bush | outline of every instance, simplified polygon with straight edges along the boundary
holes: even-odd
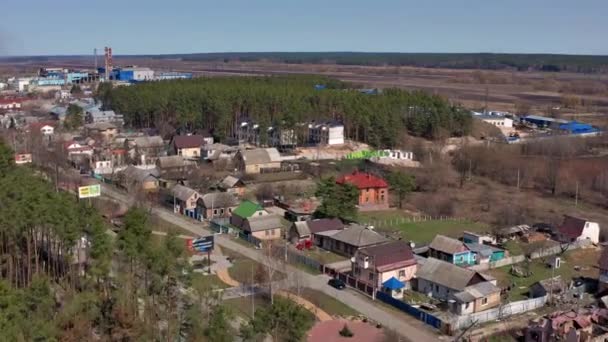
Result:
[[[354,336],[354,335],[350,330],[347,325],[346,323],[344,326],[340,332],[339,331],[340,336],[344,337],[348,337],[349,338]]]

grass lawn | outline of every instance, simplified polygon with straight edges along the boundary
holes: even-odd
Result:
[[[510,256],[513,256],[520,255],[524,254],[524,251],[522,247],[522,243],[521,241],[513,240],[509,240],[504,244],[504,248],[509,251]]]
[[[224,305],[228,307],[237,315],[242,317],[249,320],[252,316],[252,310],[257,310],[261,308],[268,307],[270,304],[270,300],[264,296],[259,294],[254,296],[242,297],[230,299],[223,301]]]
[[[511,284],[515,285],[509,296],[510,301],[521,300],[527,298],[527,293],[531,285],[538,281],[551,278],[552,274],[552,269],[545,265],[542,259],[535,259],[530,264],[531,277],[521,278],[510,274],[511,266],[494,269],[485,272],[497,278],[499,287],[505,287]],[[600,253],[598,250],[590,248],[576,250],[566,253],[562,257],[562,264],[560,268],[555,270],[555,276],[560,275],[564,281],[569,282],[573,277],[582,276],[593,277],[597,278],[599,275],[597,265]],[[573,266],[581,266],[580,270],[576,271]],[[523,268],[523,263],[519,263],[518,266]]]
[[[148,224],[150,225],[152,231],[157,231],[169,233],[170,232],[174,232],[179,235],[195,236],[192,232],[191,232],[171,223],[164,220],[154,215],[150,215]]]
[[[466,230],[474,232],[483,232],[488,230],[487,226],[483,224],[467,221],[445,220],[439,220],[421,221],[413,222],[411,217],[400,211],[384,211],[380,212],[359,213],[359,221],[373,225],[379,231],[388,233],[396,237],[400,237],[405,240],[411,240],[420,243],[429,243],[435,236],[439,234],[457,238],[462,236],[462,232]]]
[[[322,292],[315,290],[307,288],[301,288],[300,291],[300,296],[304,298],[314,304],[320,308],[324,311],[331,315],[346,317],[355,316],[360,314],[355,310],[343,303],[339,301],[334,298],[329,296]],[[294,293],[298,293],[295,290]]]
[[[210,288],[218,288],[224,289],[222,288],[226,288],[229,286],[224,283],[215,275],[204,275],[200,273],[192,273],[192,283],[198,282],[204,286]]]
[[[337,254],[316,247],[310,250],[303,250],[299,252],[312,259],[316,260],[322,264],[327,264],[347,260],[347,258]]]
[[[223,248],[221,253],[232,258],[233,266],[228,269],[228,272],[233,279],[242,283],[250,283],[255,280],[256,276],[259,272],[266,272],[266,268],[262,264],[257,262],[229,249]],[[285,278],[285,274],[279,271],[276,271],[273,276],[273,280],[277,281]]]

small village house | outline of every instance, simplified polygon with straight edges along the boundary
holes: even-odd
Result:
[[[93,154],[94,152],[93,148],[87,145],[82,145],[79,143],[73,140],[64,143],[63,147],[66,154],[68,158],[69,159],[73,158],[74,155],[86,155],[90,158]]]
[[[181,156],[187,159],[192,159],[199,160],[201,157],[201,149],[206,142],[204,137],[200,135],[175,135],[170,143],[171,149],[171,154]]]
[[[118,133],[117,127],[113,124],[106,122],[100,122],[98,123],[94,123],[85,125],[85,131],[86,135],[91,136],[101,136],[102,140],[107,142],[110,141],[116,137]]]
[[[559,242],[566,243],[583,240],[589,240],[595,244],[599,243],[600,228],[598,223],[589,221],[571,216],[565,215],[563,223],[557,227],[556,233],[556,237]]]
[[[458,240],[441,235],[436,235],[429,246],[429,257],[441,260],[457,265],[470,265],[475,264],[476,255],[468,249],[465,244]]]
[[[135,192],[142,191],[149,192],[158,190],[159,185],[159,181],[158,181],[160,173],[156,168],[146,169],[139,168],[135,166],[131,165],[117,174],[117,184],[130,192]]]
[[[359,191],[358,205],[360,210],[385,210],[389,208],[389,200],[388,183],[383,179],[370,173],[356,171],[351,174],[341,176],[335,181],[339,184],[346,184],[346,183],[354,185]]]
[[[198,192],[193,189],[187,187],[180,184],[177,184],[171,188],[169,192],[170,197],[172,197],[173,203],[174,212],[179,213],[184,213],[187,211],[191,212],[195,210],[197,206],[197,202],[200,196],[199,196]],[[169,197],[168,200],[172,200]]]
[[[245,194],[246,186],[244,182],[241,179],[231,175],[227,175],[218,185],[218,188],[223,191],[241,197]]]
[[[170,156],[165,156],[159,157],[156,161],[156,166],[161,172],[161,174],[166,173],[185,173],[189,169],[195,167],[196,163],[192,161],[184,159],[184,157],[177,155]]]
[[[201,215],[201,219],[208,219],[229,217],[236,208],[238,204],[238,199],[233,194],[222,192],[217,192],[213,193],[208,193],[201,196],[197,203],[198,211]]]
[[[230,224],[237,227],[242,228],[246,219],[255,216],[260,216],[269,215],[269,213],[258,203],[246,200],[241,202],[237,208],[233,210],[230,219]]]
[[[460,267],[448,262],[432,258],[427,258],[416,273],[417,285],[416,290],[430,297],[445,301],[450,300],[450,310],[457,314],[468,314],[478,312],[499,306],[501,301],[500,296],[501,289],[496,286],[496,280],[491,277],[472,270]]]
[[[275,199],[275,205],[280,208],[285,210],[284,218],[292,222],[301,221],[306,221],[311,219],[318,206],[320,205],[320,201],[316,197],[304,198],[300,198],[293,200],[287,200],[277,197]]]
[[[158,157],[166,155],[165,145],[161,136],[140,136],[138,137],[125,139],[125,147],[129,152],[130,157],[138,163],[144,165],[155,164]]]
[[[410,281],[415,276],[417,265],[416,260],[409,244],[403,241],[391,241],[373,246],[359,249],[354,255],[352,262],[352,275],[361,281],[370,283],[377,288],[383,288],[385,283],[387,283],[388,290],[393,296],[399,297],[402,288],[411,288]]]
[[[491,244],[493,245],[497,243],[496,238],[495,236],[488,234],[476,233],[468,231],[464,231],[463,234],[463,242],[466,243],[487,244]]]
[[[280,215],[269,214],[268,215],[252,216],[245,219],[242,228],[244,232],[260,240],[269,240],[280,239],[284,236],[282,234],[283,226]]]
[[[238,151],[234,157],[235,165],[238,170],[247,174],[258,174],[260,173],[276,171],[281,169],[281,158],[277,148],[259,148],[261,149],[245,150]]]
[[[381,243],[388,242],[387,238],[368,227],[356,224],[351,224],[340,230],[332,230],[321,232],[315,234],[315,243],[322,248],[348,257],[352,257],[358,249],[373,246]]]
[[[239,150],[239,148],[235,146],[230,146],[222,144],[216,143],[211,144],[207,144],[201,148],[202,154],[202,158],[209,161],[214,162],[222,160],[232,160],[236,154]]]
[[[492,262],[496,262],[501,260],[505,258],[507,253],[505,250],[492,246],[486,244],[472,243],[465,243],[466,248],[473,254],[472,260],[477,264],[486,264]]]
[[[14,160],[16,165],[20,165],[25,164],[32,163],[32,154],[30,153],[16,153],[14,156]]]
[[[312,241],[316,245],[321,245],[321,242],[315,239],[315,235],[323,232],[332,231],[336,232],[342,230],[345,226],[342,221],[336,218],[325,218],[323,219],[317,219],[305,221],[299,221],[293,222],[287,234],[287,238],[291,243],[296,244],[308,240]]]
[[[55,131],[55,123],[49,122],[34,122],[29,125],[29,131],[32,132],[39,133],[43,136],[48,137],[53,135]]]

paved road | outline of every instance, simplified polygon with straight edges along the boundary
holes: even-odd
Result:
[[[370,319],[379,322],[388,328],[397,332],[406,339],[412,341],[440,341],[439,334],[423,323],[402,313],[388,309],[383,309],[353,290],[337,290],[327,285],[329,277],[324,275],[312,275],[287,264],[286,273],[293,279],[297,278],[300,286],[315,289],[348,305]],[[204,228],[204,224],[196,222],[183,216],[179,216],[168,210],[161,208],[152,208],[152,213],[164,220],[180,227],[198,236],[208,235],[212,232]],[[242,245],[223,235],[216,235],[215,242],[222,247],[228,248],[263,264],[267,263],[266,257],[259,251]],[[102,184],[102,195],[126,204],[133,203],[129,196],[109,186]],[[443,340],[448,339],[444,335]]]

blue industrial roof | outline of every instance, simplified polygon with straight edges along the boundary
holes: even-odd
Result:
[[[568,131],[572,133],[586,133],[597,132],[598,130],[589,124],[582,123],[575,121],[573,121],[568,123],[560,125],[559,128],[562,130]]]
[[[390,279],[386,281],[382,284],[383,286],[384,287],[390,290],[394,290],[401,289],[405,287],[405,284],[394,277],[391,277]]]

